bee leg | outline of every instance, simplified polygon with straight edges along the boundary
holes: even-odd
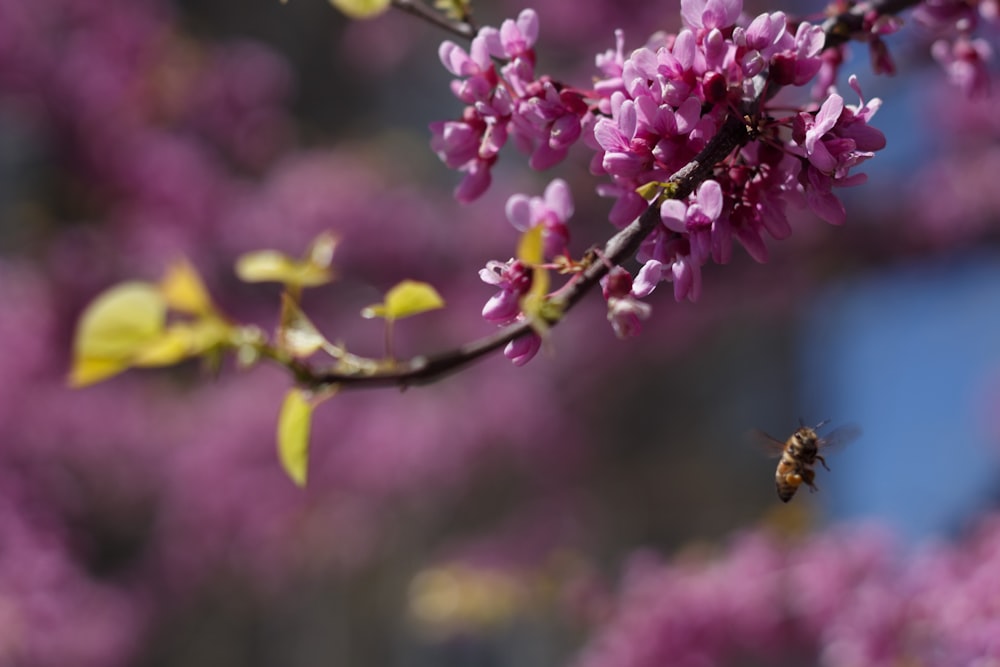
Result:
[[[822,464],[825,469],[829,471],[830,470],[823,456],[818,454],[817,454],[815,458]]]
[[[809,488],[811,493],[818,491],[818,487],[814,483],[815,474],[813,470],[808,469],[802,471],[802,480]]]

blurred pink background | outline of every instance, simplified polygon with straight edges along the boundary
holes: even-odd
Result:
[[[343,394],[317,410],[308,489],[299,491],[283,476],[274,451],[275,419],[289,377],[273,366],[206,376],[196,367],[134,372],[81,391],[64,386],[75,319],[93,296],[121,279],[156,279],[177,255],[190,257],[229,316],[271,328],[278,313],[278,287],[240,284],[231,269],[237,255],[265,247],[297,254],[323,229],[339,233],[338,283],[306,294],[305,309],[327,335],[361,354],[378,354],[382,331],[357,313],[402,277],[437,285],[449,307],[400,326],[401,354],[439,351],[493,331],[478,315],[491,291],[475,273],[489,260],[510,257],[518,237],[502,215],[505,199],[518,191],[537,196],[555,175],[571,183],[577,212],[570,224],[577,255],[611,233],[582,149],[549,174],[530,173],[515,152],[504,153],[491,191],[473,206],[459,206],[449,196],[458,179],[429,150],[427,124],[461,113],[436,54],[441,33],[402,14],[349,25],[327,3],[135,0],[0,0],[0,631],[0,665],[62,666],[447,665],[656,664],[871,664],[905,654],[896,642],[868,640],[872,628],[894,638],[933,593],[1000,589],[996,523],[981,524],[1000,499],[997,459],[999,190],[994,183],[1000,138],[995,99],[969,103],[946,86],[916,30],[891,41],[901,74],[895,79],[864,77],[865,94],[886,100],[877,122],[890,145],[871,165],[869,183],[848,194],[848,224],[839,230],[805,215],[764,266],[739,253],[730,266],[708,268],[701,302],[675,304],[668,289],[656,292],[653,317],[637,340],[617,341],[596,295],[553,333],[554,351],[517,370],[498,355],[431,387]],[[677,30],[680,13],[668,2],[535,2],[541,21],[539,67],[584,83],[619,26],[635,48],[655,29]],[[786,508],[773,496],[773,463],[744,437],[755,426],[785,438],[801,420],[860,423],[866,437],[829,459],[815,496],[803,492]],[[737,585],[793,568],[801,608],[762,619],[760,609],[784,608],[776,588]],[[479,20],[493,25],[522,7],[485,2]],[[885,600],[878,623],[850,625],[850,617]],[[966,624],[998,610],[964,599]],[[994,628],[962,645],[977,658]],[[844,567],[826,590],[808,576]],[[922,602],[903,611],[888,603],[909,596]],[[976,583],[969,562],[985,565]],[[868,68],[860,47],[855,71]]]

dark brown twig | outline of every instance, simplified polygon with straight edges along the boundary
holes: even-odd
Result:
[[[895,15],[918,4],[921,0],[874,0],[870,2],[863,2],[854,6],[847,11],[827,19],[821,26],[826,34],[825,48],[832,48],[848,42],[855,36],[861,37],[865,16],[871,13],[880,16]]]
[[[476,33],[475,27],[469,23],[451,21],[419,0],[392,0],[392,6],[428,22],[458,37],[468,40],[473,38]]]

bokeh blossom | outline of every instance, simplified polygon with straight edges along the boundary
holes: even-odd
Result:
[[[725,551],[714,557],[662,563],[648,553],[637,554],[625,571],[611,621],[590,643],[575,664],[588,667],[619,666],[737,664],[747,660],[771,664],[804,663],[838,667],[861,664],[886,667],[908,663],[932,666],[990,664],[1000,658],[1000,624],[996,612],[1000,527],[993,516],[962,542],[921,546],[905,554],[886,532],[872,527],[845,527],[789,543],[768,532],[750,532],[736,537]]]
[[[536,225],[543,225],[544,257],[549,260],[566,253],[570,235],[567,223],[573,212],[573,204],[568,185],[562,179],[555,179],[546,187],[543,197],[531,197],[521,194],[515,194],[507,201],[506,210],[507,218],[516,229],[523,232]]]

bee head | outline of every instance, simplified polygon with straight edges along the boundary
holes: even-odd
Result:
[[[819,438],[816,432],[813,428],[803,427],[796,431],[793,435],[795,446],[801,451],[818,450],[818,442]]]

